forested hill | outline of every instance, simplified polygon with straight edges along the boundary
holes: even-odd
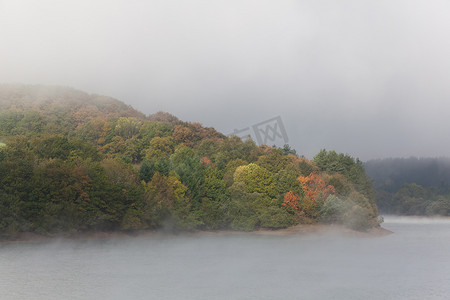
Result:
[[[37,135],[42,134],[64,134],[68,135],[72,134],[74,130],[95,118],[105,118],[132,117],[143,119],[144,115],[118,100],[108,97],[96,95],[91,95],[71,88],[38,86],[20,85],[8,85],[2,84],[0,87],[0,111],[2,115],[0,126],[0,135],[6,135],[29,134]],[[24,126],[35,126],[26,128]]]
[[[251,140],[243,141],[237,137],[227,137],[213,129],[205,127],[198,123],[183,122],[168,113],[160,112],[147,116],[119,101],[105,96],[91,95],[70,88],[17,85],[0,85],[0,236],[12,236],[21,232],[34,232],[42,234],[56,234],[98,230],[138,230],[166,228],[173,230],[215,229],[250,230],[261,228],[278,229],[301,223],[336,223],[360,230],[379,225],[378,212],[370,182],[360,161],[346,155],[323,150],[312,161],[299,156],[287,145],[282,148],[258,146]]]
[[[411,215],[450,215],[450,158],[421,158],[411,157],[409,158],[390,158],[378,160],[372,160],[365,163],[365,167],[369,176],[373,178],[377,203],[381,211],[385,213],[389,213]]]

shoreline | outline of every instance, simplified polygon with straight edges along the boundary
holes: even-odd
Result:
[[[248,232],[227,230],[209,231],[200,231],[199,234],[221,235],[219,234],[228,235],[238,234],[251,235],[283,236],[308,235],[324,235],[348,237],[361,237],[370,238],[386,236],[395,233],[382,227],[375,227],[365,231],[358,231],[342,226],[344,225],[330,224],[300,224],[291,227],[277,230],[263,229]]]
[[[301,224],[287,228],[275,230],[265,229],[261,229],[247,232],[243,231],[223,230],[202,230],[182,232],[169,232],[162,230],[147,230],[132,232],[117,231],[109,232],[99,231],[79,232],[71,234],[63,234],[48,236],[30,232],[21,233],[12,238],[4,237],[0,237],[0,245],[5,244],[28,243],[42,243],[60,241],[107,241],[138,238],[147,238],[179,236],[189,236],[191,237],[231,235],[250,235],[273,236],[284,236],[325,235],[347,237],[370,238],[382,237],[388,235],[393,234],[393,232],[382,227],[378,227],[372,228],[364,232],[350,229],[341,225],[307,224]]]

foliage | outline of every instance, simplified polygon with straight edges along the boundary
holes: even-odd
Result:
[[[257,213],[255,209],[255,203],[261,200],[261,195],[257,193],[249,193],[247,192],[243,183],[237,182],[230,189],[230,201],[227,206],[227,217],[229,220],[230,226],[232,230],[250,231],[254,230],[258,225],[258,218]]]
[[[359,161],[333,152],[321,152],[313,161],[297,156],[295,150],[286,145],[282,148],[258,146],[250,139],[243,141],[236,136],[226,137],[212,128],[205,127],[198,123],[183,122],[168,113],[160,112],[147,117],[117,100],[58,87],[1,86],[0,92],[0,235],[13,236],[22,232],[33,232],[50,235],[69,234],[80,231],[101,230],[109,231],[120,230],[130,231],[151,229],[178,230],[204,229],[208,230],[227,229],[249,231],[261,228],[278,229],[294,225],[307,219],[341,223],[357,229],[377,225],[372,221],[379,215],[371,197],[371,183],[367,179]],[[430,214],[448,212],[448,199],[442,197],[422,209]],[[420,194],[403,191],[397,198],[400,203],[415,201]],[[345,218],[350,215],[356,215],[354,219]],[[327,197],[335,192],[336,198]]]
[[[237,167],[234,174],[234,182],[243,182],[246,188],[246,191],[250,193],[257,192],[264,196],[267,196],[272,198],[276,196],[275,191],[275,183],[272,175],[270,171],[253,163],[246,165]]]
[[[370,211],[366,208],[348,198],[344,199],[338,197],[334,195],[330,195],[326,200],[320,212],[320,220],[325,223],[343,224],[347,227],[355,230],[364,231],[376,225],[376,223],[379,221],[370,216]]]
[[[374,199],[372,188],[372,183],[368,176],[366,175],[364,167],[362,163],[359,159],[355,159],[349,155],[345,154],[338,154],[334,151],[321,150],[314,158],[314,161],[320,170],[332,174],[338,173],[341,174],[349,181],[354,185],[356,189],[370,199]]]
[[[291,148],[289,144],[285,144],[281,149],[285,155],[289,155],[289,154],[293,155],[297,155],[297,153],[295,149]]]
[[[270,172],[275,173],[280,170],[285,168],[287,164],[291,163],[291,159],[287,156],[279,149],[271,149],[269,153],[260,157],[257,162],[258,165],[266,169]]]
[[[314,218],[318,216],[318,211],[323,202],[327,197],[335,192],[334,187],[330,185],[327,186],[322,178],[318,174],[314,172],[307,176],[299,176],[298,180],[302,188],[304,196],[301,200],[299,209],[305,213],[306,215]]]
[[[421,158],[412,157],[408,158],[391,158],[380,160],[373,160],[365,163],[368,173],[374,180],[375,191],[377,204],[381,210],[385,213],[404,215],[426,215],[430,216],[435,215],[449,216],[450,196],[450,160],[447,158]]]
[[[129,139],[138,134],[142,125],[140,121],[133,117],[125,118],[127,117],[123,117],[119,118],[114,129],[114,132],[119,136],[120,136],[125,139]]]
[[[175,144],[172,137],[154,137],[150,142],[149,148],[146,151],[145,158],[148,160],[152,160],[156,159],[165,158],[172,154],[174,150]]]
[[[276,183],[276,190],[279,195],[282,196],[289,191],[293,191],[296,194],[303,194],[302,190],[297,179],[300,176],[302,176],[302,172],[296,164],[292,162],[287,165],[284,169],[278,171],[274,176]]]
[[[288,213],[280,207],[274,206],[273,205],[265,208],[260,212],[259,218],[260,222],[260,226],[264,228],[275,229],[286,228],[298,224],[296,217]]]
[[[405,184],[392,196],[390,196],[388,209],[391,212],[402,215],[424,215],[433,216],[435,215],[450,216],[450,197],[437,194],[431,187],[427,189],[419,185],[412,183],[414,184]]]
[[[284,196],[284,200],[282,204],[282,205],[291,209],[294,211],[298,210],[299,208],[298,203],[299,205],[300,197],[296,194],[295,194],[291,191],[290,191]]]

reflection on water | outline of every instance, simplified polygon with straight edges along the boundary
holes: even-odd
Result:
[[[327,234],[295,236],[223,235],[131,237],[104,241],[59,241],[52,243],[20,243],[0,245],[0,299],[446,299],[450,293],[450,222],[446,219],[439,220],[385,217],[384,227],[395,232],[391,235],[374,238],[352,238]]]

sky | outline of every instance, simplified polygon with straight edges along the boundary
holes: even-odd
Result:
[[[70,86],[91,93],[107,95],[121,100],[146,114],[167,111],[185,121],[199,122],[227,134],[245,129],[257,140],[255,126],[262,124],[262,131],[275,133],[273,144],[281,145],[287,142],[300,154],[310,158],[323,148],[349,154],[364,160],[387,157],[432,156],[449,156],[450,142],[450,17],[450,1],[444,0],[353,0],[269,0],[146,0],[75,0],[0,0],[0,82]]]

